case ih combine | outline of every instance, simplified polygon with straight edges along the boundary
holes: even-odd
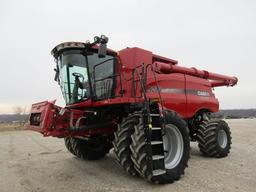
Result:
[[[45,136],[64,138],[68,151],[81,159],[94,160],[103,158],[112,147],[118,163],[131,175],[139,175],[148,180],[155,183],[170,183],[180,178],[186,168],[190,154],[190,141],[197,141],[199,148],[203,155],[220,158],[228,155],[231,144],[231,134],[227,123],[221,120],[211,120],[210,114],[219,110],[219,103],[212,91],[214,87],[223,86],[234,86],[238,81],[236,77],[231,77],[193,68],[180,67],[175,60],[160,56],[139,48],[127,48],[117,52],[107,48],[108,37],[95,37],[93,43],[67,42],[56,46],[51,52],[56,62],[56,74],[55,79],[60,85],[66,104],[64,108],[55,105],[55,102],[46,101],[33,104],[27,128],[41,133]]]

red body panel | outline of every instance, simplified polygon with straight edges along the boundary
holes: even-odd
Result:
[[[177,65],[177,61],[156,55],[149,51],[138,48],[128,48],[118,52],[119,61],[116,67],[116,73],[120,74],[121,82],[116,79],[116,88],[115,92],[118,97],[97,101],[88,100],[83,102],[66,106],[66,110],[61,112],[61,108],[54,105],[54,102],[43,102],[32,105],[30,120],[28,128],[42,133],[46,136],[64,137],[71,135],[91,135],[101,133],[107,134],[113,132],[114,126],[101,129],[96,129],[92,131],[88,131],[75,133],[71,133],[68,129],[70,125],[71,111],[74,113],[74,119],[72,123],[75,123],[79,117],[85,116],[84,111],[89,108],[97,108],[105,106],[136,103],[145,101],[144,100],[141,89],[140,80],[142,73],[142,69],[141,65],[144,64],[147,70],[146,94],[148,99],[154,99],[159,98],[159,90],[162,99],[162,103],[165,108],[176,111],[178,113],[185,119],[193,118],[196,113],[201,110],[207,110],[213,112],[218,111],[219,107],[218,101],[212,91],[212,87],[218,86],[229,85],[234,86],[237,82],[237,78],[208,72],[191,68],[181,67]],[[40,123],[37,125],[33,125],[33,118],[37,113],[40,118]],[[133,80],[132,78],[132,71],[136,68],[137,70]],[[133,85],[133,81],[134,79],[136,90],[132,91]],[[123,91],[123,95],[120,96],[120,91]]]
[[[187,118],[191,118],[192,117],[199,111],[204,109],[208,110],[212,112],[217,112],[219,109],[219,105],[218,100],[214,97],[216,96],[212,93],[212,89],[211,85],[208,80],[202,79],[188,75],[185,75],[186,82],[186,86],[187,106]]]
[[[185,81],[184,74],[173,73],[175,74],[170,74],[166,75],[160,74],[157,76],[158,84],[159,87],[161,92],[161,99],[162,97],[164,107],[168,109],[171,109],[179,113],[183,118],[187,118],[187,98],[185,92],[186,87],[185,86]],[[149,81],[148,91],[154,94],[150,94],[149,97],[153,98],[158,97],[156,83],[155,83],[153,78],[152,77]]]
[[[152,63],[153,56],[152,52],[135,47],[136,48],[130,48],[124,49],[118,52],[118,54],[120,58],[122,65],[126,67],[127,68],[132,69],[141,65],[142,63],[147,64]]]

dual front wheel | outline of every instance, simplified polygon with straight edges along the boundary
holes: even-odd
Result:
[[[190,145],[188,129],[185,122],[175,113],[166,111],[164,116],[165,120],[165,132],[161,135],[162,143],[159,140],[159,144],[162,145],[164,151],[163,156],[154,154],[153,149],[155,146],[150,145],[147,140],[147,132],[145,131],[145,127],[143,123],[143,117],[142,113],[138,112],[131,114],[123,120],[115,134],[115,138],[113,142],[114,150],[118,163],[128,172],[133,175],[139,175],[151,182],[158,183],[169,183],[179,179],[182,174],[183,174],[188,162],[189,156]],[[155,127],[151,128],[153,135],[153,129],[158,129]],[[157,160],[161,160],[163,158],[162,162],[156,162]],[[152,141],[153,144],[157,144],[157,142]],[[161,151],[161,147],[159,147],[159,151]],[[163,161],[164,165],[160,165]],[[158,166],[162,168],[155,168]]]

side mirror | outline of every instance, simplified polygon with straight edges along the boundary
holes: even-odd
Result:
[[[107,47],[108,37],[104,36],[106,35],[101,35],[101,37],[97,39],[100,45],[99,46],[98,53],[98,57],[100,58],[104,58],[106,55],[107,51]]]
[[[59,84],[59,68],[57,64],[55,70],[54,68],[55,74],[54,80],[58,82]]]
[[[107,49],[107,45],[105,44],[100,44],[98,51],[98,57],[100,58],[104,58],[106,55]]]

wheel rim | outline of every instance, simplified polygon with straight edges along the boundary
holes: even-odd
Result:
[[[218,141],[219,145],[221,148],[225,148],[227,145],[227,135],[225,131],[221,129],[220,131],[219,129],[218,136]]]
[[[177,166],[179,163],[182,157],[184,148],[183,145],[183,139],[181,134],[179,130],[176,126],[171,124],[167,124],[165,128],[165,134],[163,137],[164,148],[165,154],[165,168],[167,169],[171,169]]]

